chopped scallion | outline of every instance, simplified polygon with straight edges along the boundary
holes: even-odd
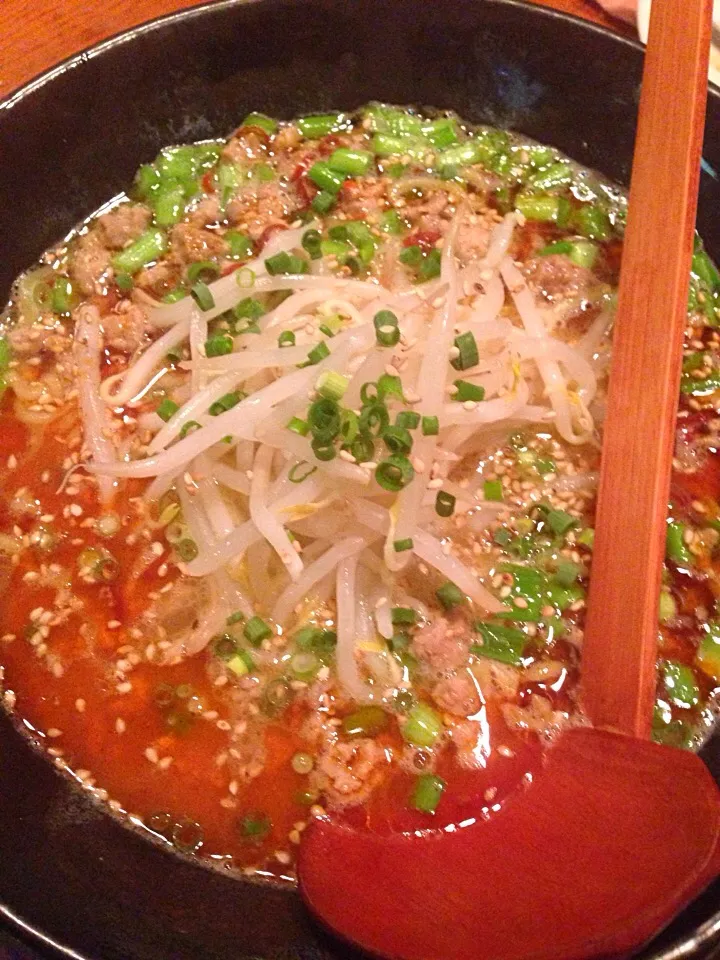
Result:
[[[271,627],[262,619],[257,616],[253,616],[246,624],[243,631],[246,639],[255,647],[259,647],[263,640],[270,638],[273,634]]]
[[[354,149],[340,148],[334,151],[330,156],[327,162],[329,167],[333,170],[354,177],[363,176],[367,174],[373,161],[373,154],[367,151]],[[320,187],[325,186],[322,184],[318,184]]]
[[[396,492],[402,489],[410,483],[414,477],[414,470],[409,460],[405,456],[392,455],[377,466],[375,473],[375,479],[380,486],[389,491]]]
[[[343,114],[328,114],[324,115],[313,115],[300,118],[297,122],[298,128],[303,136],[309,139],[319,139],[343,127],[345,123],[345,119]]]
[[[213,416],[217,416],[231,409],[239,403],[246,395],[238,391],[233,391],[222,396],[209,407],[209,413]]]
[[[311,475],[317,471],[317,467],[308,463],[307,461],[300,461],[292,467],[288,474],[288,479],[293,483],[301,483]]]
[[[440,586],[436,592],[436,597],[443,607],[447,610],[451,609],[465,602],[465,596],[459,588],[453,582],[448,580]]]
[[[496,501],[498,502],[503,500],[503,488],[501,480],[485,480],[483,487],[484,499],[488,501]]]
[[[408,712],[406,721],[401,728],[401,734],[406,741],[418,747],[432,747],[441,735],[443,727],[441,717],[432,707],[423,703],[416,703]]]
[[[396,417],[396,426],[411,430],[417,428],[420,424],[421,419],[420,414],[414,411],[400,411]]]
[[[392,453],[401,454],[408,454],[412,448],[413,443],[412,436],[406,428],[398,426],[388,426],[383,433],[382,438],[385,444]]]
[[[485,389],[481,385],[477,385],[467,381],[458,379],[453,382],[456,389],[453,399],[458,402],[465,402],[469,401],[478,402],[484,400],[485,394]]]
[[[346,175],[331,168],[327,162],[323,161],[316,161],[308,172],[308,177],[319,187],[322,192],[327,192],[331,194],[337,194],[345,181]]]
[[[304,367],[314,365],[318,363],[330,355],[329,349],[324,341],[323,341],[310,350],[307,357],[307,360],[297,366]]]
[[[478,364],[479,358],[477,343],[473,334],[470,330],[455,337],[454,342],[455,348],[459,351],[459,355],[451,360],[451,365],[457,370],[465,370]]]
[[[189,265],[186,271],[186,281],[188,285],[192,286],[198,281],[208,282],[218,277],[220,273],[219,266],[215,262],[207,260],[208,261],[198,261]]]
[[[308,423],[300,418],[296,417],[292,417],[287,424],[287,429],[301,436],[306,436],[310,430]]]
[[[420,263],[418,269],[418,276],[420,281],[427,281],[440,276],[441,272],[441,252],[437,249],[432,249]]]
[[[204,281],[198,281],[192,287],[190,291],[191,295],[199,307],[203,311],[208,311],[214,308],[215,304],[214,298],[210,289]]]
[[[231,337],[225,334],[215,334],[205,341],[205,349],[206,357],[213,357],[226,355],[232,353],[233,349],[233,341]]]
[[[157,415],[165,422],[169,421],[170,419],[179,408],[178,404],[166,397],[161,402],[156,409]]]
[[[249,127],[253,126],[260,129],[270,136],[278,130],[278,125],[276,121],[264,114],[256,112],[251,112],[244,120],[240,127]]]
[[[268,258],[264,261],[267,272],[272,276],[290,274],[288,275],[302,274],[306,273],[308,269],[308,264],[306,260],[298,256],[282,251]]]
[[[228,230],[224,235],[224,239],[229,246],[229,254],[231,259],[242,260],[248,259],[252,256],[253,250],[253,242],[250,237],[236,230]]]
[[[426,436],[436,436],[439,432],[439,421],[437,416],[422,416],[422,433]]]
[[[436,497],[435,508],[437,514],[442,517],[446,518],[451,516],[455,510],[456,500],[455,496],[443,490],[439,490]]]
[[[334,205],[336,201],[336,194],[322,189],[311,201],[311,206],[317,213],[324,214],[328,213]]]
[[[424,774],[418,777],[409,802],[413,808],[423,813],[434,814],[436,810],[446,786],[446,781],[434,774]]]
[[[180,439],[184,439],[187,435],[196,430],[201,428],[201,424],[196,421],[192,420],[184,424],[180,431]]]
[[[407,607],[393,607],[391,611],[391,620],[394,625],[414,625],[417,621],[417,613],[413,608]]]
[[[562,510],[550,510],[547,514],[546,521],[553,531],[560,536],[564,536],[569,530],[578,525],[577,518]]]
[[[334,371],[324,371],[318,378],[315,385],[315,389],[320,396],[331,400],[338,401],[343,397],[349,384],[349,378]]]
[[[417,245],[411,245],[404,248],[399,255],[399,261],[408,266],[418,267],[422,260],[422,249]]]
[[[319,231],[315,230],[308,230],[303,235],[301,242],[302,246],[313,261],[320,258],[322,254],[321,249],[321,235]]]

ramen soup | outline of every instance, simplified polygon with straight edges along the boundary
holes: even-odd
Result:
[[[294,853],[309,819],[330,810],[381,831],[441,827],[492,814],[538,768],[543,748],[561,728],[584,722],[579,687],[584,611],[593,550],[593,511],[626,201],[619,191],[550,148],[456,119],[373,104],[355,114],[310,115],[287,124],[253,112],[228,140],[169,147],[140,169],[127,194],[116,197],[18,279],[3,318],[1,573],[4,607],[0,642],[5,706],[61,769],[110,808],[170,847],[251,873],[292,878]],[[720,509],[716,500],[720,388],[718,274],[698,240],[694,257],[662,595],[654,736],[662,742],[688,748],[703,739],[720,677],[719,559]]]

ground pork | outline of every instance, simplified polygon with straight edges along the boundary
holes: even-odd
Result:
[[[442,235],[446,232],[449,226],[449,220],[441,215],[448,210],[449,198],[445,191],[437,190],[415,203],[408,203],[402,213],[403,217],[409,220],[415,229],[421,233],[431,234],[436,233]]]
[[[260,775],[266,767],[267,755],[264,728],[255,716],[235,707],[233,714],[233,733],[230,747],[228,751],[228,762],[229,772],[243,783],[248,783]]]
[[[479,747],[482,743],[482,727],[478,721],[468,719],[454,724],[450,731],[450,738],[456,749],[456,756],[459,766],[468,769],[476,769],[485,765],[485,756]]]
[[[187,220],[192,226],[200,228],[219,222],[222,218],[222,214],[219,201],[216,196],[204,196],[187,215]]]
[[[327,745],[318,756],[315,767],[310,776],[311,788],[323,794],[330,803],[347,805],[364,802],[381,779],[388,764],[388,758],[384,748],[372,738],[360,738],[349,742],[339,741]]]
[[[545,698],[536,694],[532,694],[528,706],[522,706],[510,703],[502,704],[501,709],[504,719],[510,730],[531,731],[545,737],[549,737],[558,732],[568,721],[568,715],[562,712],[553,710],[551,703]]]
[[[466,262],[483,257],[486,253],[489,245],[490,229],[486,221],[473,213],[460,223],[455,242],[455,254],[461,262]]]
[[[597,281],[591,271],[574,263],[564,254],[550,254],[542,257],[534,257],[526,261],[521,268],[529,284],[533,290],[551,300],[586,297],[593,286],[597,286]]]
[[[143,342],[147,326],[147,318],[143,309],[138,305],[126,300],[121,300],[112,311],[102,318],[102,323],[106,345],[114,349],[127,354],[133,354]]]
[[[27,357],[47,351],[57,355],[71,348],[72,339],[66,332],[63,324],[52,322],[50,326],[38,323],[29,326],[23,325],[15,327],[5,335],[9,342],[14,355]]]
[[[467,624],[461,618],[450,621],[443,617],[439,617],[418,631],[412,639],[412,651],[421,663],[432,672],[441,673],[453,671],[467,663],[471,639]]]
[[[135,276],[135,286],[143,290],[161,296],[176,286],[181,277],[182,269],[180,263],[163,260],[152,266],[143,269]]]
[[[197,262],[224,255],[228,249],[226,241],[218,234],[200,227],[195,226],[189,223],[180,223],[173,227],[170,236],[172,254],[185,263]]]
[[[555,660],[539,660],[526,668],[523,675],[523,680],[527,682],[552,683],[560,678],[566,668],[563,662]]]
[[[455,715],[468,717],[478,712],[480,708],[480,697],[478,693],[477,686],[468,670],[466,670],[442,679],[432,689],[432,697],[435,702],[442,710]]]
[[[151,216],[150,210],[141,204],[123,203],[102,216],[98,220],[98,232],[105,245],[112,249],[121,249],[134,240],[148,227]]]
[[[291,149],[297,146],[302,140],[300,132],[296,126],[288,125],[280,130],[276,135],[273,144],[276,153],[284,155]]]
[[[70,253],[68,261],[68,271],[72,280],[83,294],[90,295],[95,292],[95,285],[106,274],[110,267],[110,253],[103,243],[102,238],[98,231],[90,231],[77,239]]]
[[[339,197],[338,208],[347,215],[348,219],[367,219],[383,208],[383,200],[385,196],[388,182],[386,178],[373,179],[368,178],[359,182],[354,180],[346,183],[340,193]]]
[[[228,141],[221,153],[221,158],[237,164],[241,164],[266,158],[268,136],[254,130],[240,128],[244,132],[239,132]]]
[[[519,689],[521,675],[519,670],[511,665],[484,658],[472,664],[471,670],[480,687],[481,692],[484,699],[512,700],[516,697]]]
[[[287,226],[287,220],[296,210],[298,206],[297,201],[290,188],[278,182],[273,182],[262,185],[258,188],[254,186],[243,190],[227,204],[227,216],[231,223],[247,232],[253,240],[257,240],[268,227],[275,225]]]

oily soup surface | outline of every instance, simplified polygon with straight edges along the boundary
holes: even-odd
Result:
[[[583,722],[578,686],[585,598],[592,557],[594,500],[625,208],[621,193],[551,149],[444,115],[427,117],[377,104],[354,115],[322,115],[282,124],[252,113],[229,140],[168,148],[140,171],[124,199],[92,218],[18,280],[3,318],[0,555],[4,610],[0,648],[5,704],[63,771],[168,845],[252,872],[292,878],[294,851],[309,818],[329,809],[381,831],[442,826],[489,814],[539,766],[543,744],[565,725]],[[717,501],[718,274],[698,241],[693,267],[660,630],[655,738],[690,748],[707,730],[720,669],[720,621],[715,620],[720,512]]]

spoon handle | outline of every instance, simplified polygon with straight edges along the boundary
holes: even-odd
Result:
[[[594,725],[641,737],[649,737],[654,696],[659,594],[683,345],[706,102],[712,0],[654,0],[643,79],[616,321],[598,500],[592,575],[583,653],[583,705]]]

